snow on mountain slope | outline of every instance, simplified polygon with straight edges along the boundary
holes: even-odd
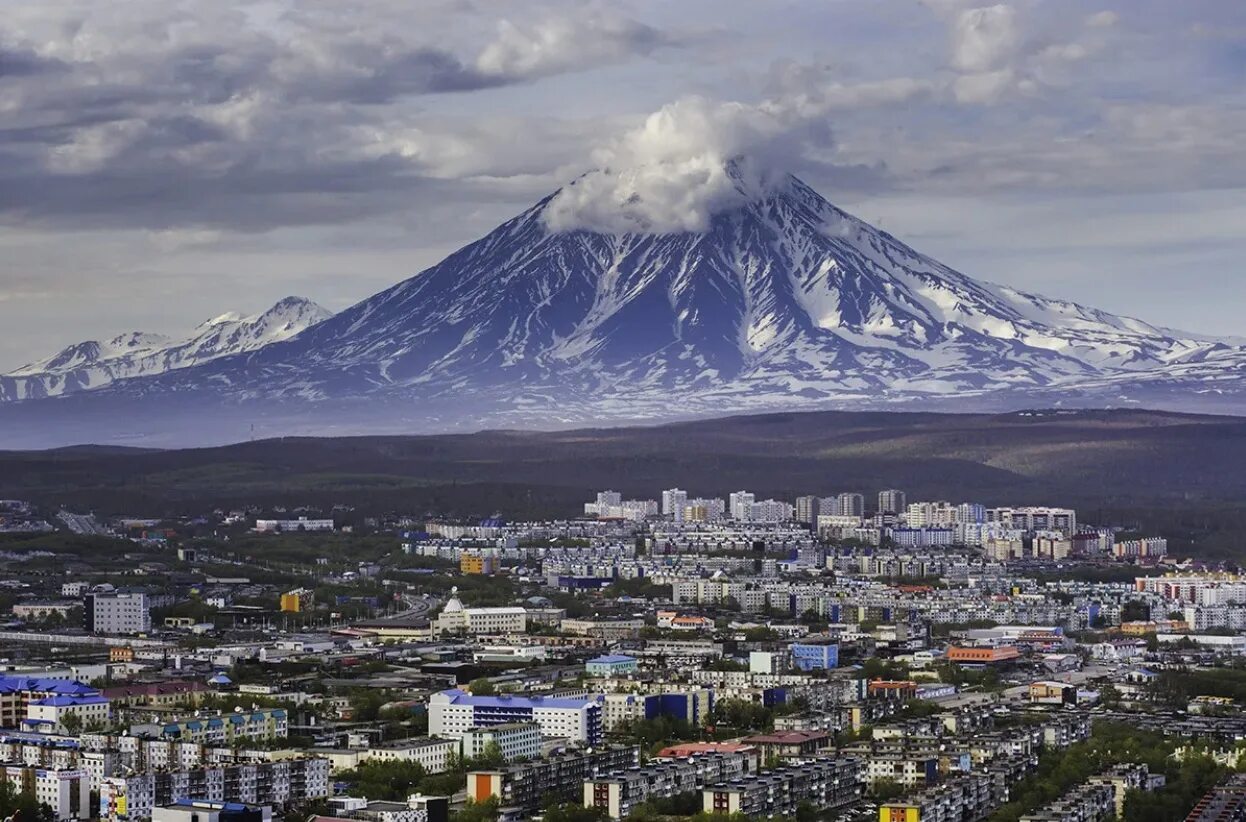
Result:
[[[186,338],[176,339],[157,334],[130,332],[105,341],[87,341],[73,345],[52,356],[0,376],[0,401],[35,399],[99,388],[119,379],[156,374],[201,364],[226,355],[255,350],[276,341],[287,339],[329,317],[331,313],[311,301],[298,297],[286,297],[261,314],[246,317],[233,312],[205,321]]]
[[[718,402],[715,398],[777,404],[793,399],[878,404],[894,399],[1057,386],[1119,373],[1145,372],[1215,350],[1217,342],[1176,337],[1139,320],[970,279],[833,206],[799,180],[789,177],[761,194],[743,191],[738,204],[713,216],[706,231],[662,234],[551,230],[545,218],[556,193],[424,272],[364,301],[290,341],[130,388],[137,391],[186,390],[211,382],[231,397],[329,399],[359,392],[420,400],[458,396],[469,390],[536,404]]]

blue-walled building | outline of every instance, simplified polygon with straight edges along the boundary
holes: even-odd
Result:
[[[839,648],[836,643],[816,644],[793,643],[789,647],[794,667],[802,671],[835,669],[838,665]]]

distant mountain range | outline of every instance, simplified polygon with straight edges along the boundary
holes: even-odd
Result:
[[[0,401],[41,399],[79,391],[95,390],[121,379],[154,375],[202,364],[227,355],[253,351],[275,342],[287,339],[330,317],[332,313],[304,297],[286,297],[262,313],[245,317],[233,311],[205,321],[185,337],[176,339],[162,335],[137,331],[122,334],[105,341],[86,341],[72,345],[52,356],[0,376]]]
[[[758,192],[737,177],[739,198],[711,218],[705,231],[667,234],[553,230],[546,217],[559,191],[434,266],[337,314],[271,341],[165,368],[159,355],[150,368],[99,368],[73,381],[77,396],[0,408],[0,443],[50,445],[77,441],[194,444],[243,439],[254,426],[264,435],[426,432],[486,427],[561,427],[592,422],[622,423],[785,408],[997,410],[1042,406],[1144,406],[1237,413],[1246,408],[1246,349],[1239,342],[1176,332],[1147,322],[968,278],[835,207],[790,175]],[[4,388],[3,395],[23,399],[67,391],[68,376],[55,376],[50,387]],[[126,339],[106,348],[129,364]],[[29,367],[42,375],[55,371],[50,361]]]

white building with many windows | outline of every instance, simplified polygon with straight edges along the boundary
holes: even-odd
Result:
[[[538,758],[541,753],[542,738],[539,725],[534,722],[515,722],[469,729],[463,733],[460,739],[462,756],[466,759],[478,758],[488,751],[491,745],[496,744],[508,763]]]
[[[84,613],[87,631],[99,634],[139,634],[151,632],[150,607],[147,594],[139,592],[117,592],[96,592],[87,594],[84,603]]]
[[[528,697],[507,695],[477,696],[456,689],[433,694],[428,703],[430,734],[459,740],[471,729],[514,723],[536,723],[542,737],[566,738],[572,741],[592,745],[599,743],[602,737],[602,708],[596,699]]]

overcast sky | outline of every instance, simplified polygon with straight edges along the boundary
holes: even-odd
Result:
[[[176,334],[229,309],[257,312],[286,294],[305,295],[336,311],[422,269],[570,179],[594,167],[660,161],[667,182],[721,152],[755,154],[797,173],[835,203],[969,275],[1205,333],[1246,334],[1246,24],[1246,4],[1230,0],[1031,0],[991,6],[947,0],[688,0],[583,2],[496,0],[309,0],[239,3],[222,0],[0,0],[0,372],[75,342],[137,329]],[[699,204],[680,200],[662,214],[681,225]]]

